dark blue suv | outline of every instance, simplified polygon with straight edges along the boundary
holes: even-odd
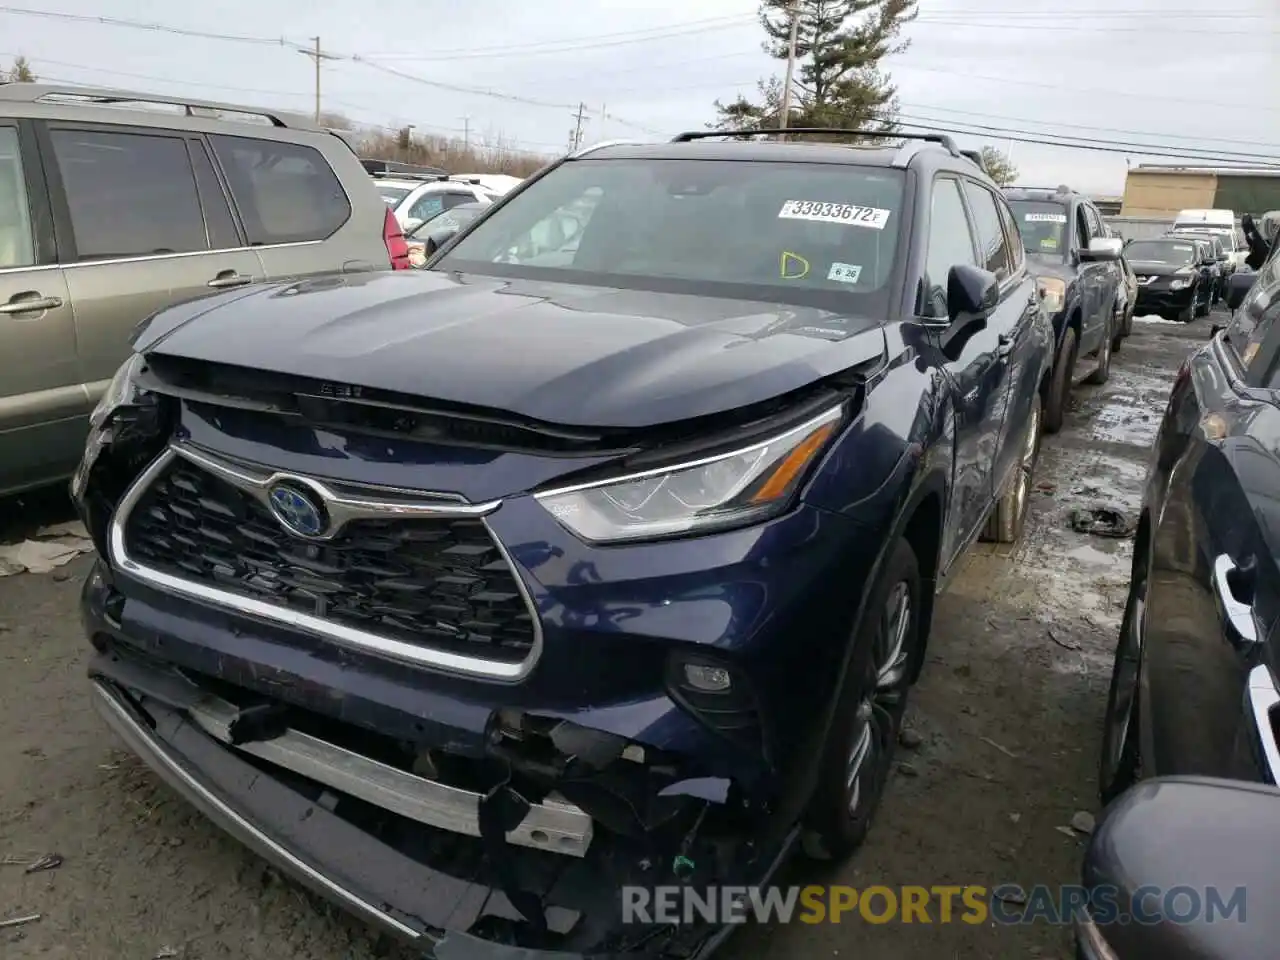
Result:
[[[944,136],[909,137],[902,147],[724,141],[690,133],[670,143],[592,148],[553,164],[447,241],[419,272],[343,275],[239,290],[169,309],[145,321],[100,407],[73,491],[101,556],[83,591],[94,700],[111,727],[196,806],[293,876],[442,957],[520,955],[523,948],[589,956],[691,956],[712,948],[724,927],[623,922],[620,888],[762,883],[795,846],[823,859],[846,857],[862,841],[887,779],[908,692],[922,665],[936,596],[972,539],[1015,540],[1025,516],[1054,341],[1013,217],[994,184]]]

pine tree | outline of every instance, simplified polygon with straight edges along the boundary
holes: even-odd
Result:
[[[6,72],[0,69],[0,80],[6,80],[10,82],[28,82],[35,83],[38,79],[25,56],[19,56],[15,58],[11,71]]]
[[[906,49],[908,42],[899,38],[902,25],[916,18],[916,0],[762,0],[759,17],[767,38],[762,47],[768,55],[785,63],[787,58],[793,5],[798,16],[796,56],[797,62],[788,127],[823,126],[854,130],[885,132],[893,129],[891,116],[896,106],[896,89],[879,67],[883,58]],[[775,77],[760,81],[757,101],[741,96],[727,105],[717,100],[717,129],[777,127],[781,112],[783,81]]]

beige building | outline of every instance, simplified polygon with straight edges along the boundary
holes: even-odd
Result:
[[[1143,164],[1128,171],[1120,216],[1160,219],[1171,218],[1182,209],[1232,209],[1238,214],[1250,212],[1256,215],[1272,209],[1280,209],[1280,168],[1262,169],[1194,167]]]

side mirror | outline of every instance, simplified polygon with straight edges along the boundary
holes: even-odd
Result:
[[[456,228],[443,228],[437,231],[432,231],[428,237],[425,244],[425,251],[428,258],[432,256],[459,233],[460,229]]]
[[[1075,916],[1079,956],[1128,960],[1212,960],[1272,956],[1280,934],[1280,912],[1268,908],[1277,875],[1272,845],[1258,841],[1280,829],[1280,789],[1259,784],[1202,778],[1177,778],[1142,782],[1111,804],[1093,833],[1083,868],[1086,903]],[[1262,899],[1261,909],[1248,901]]]
[[[999,281],[995,274],[972,265],[957,265],[950,268],[947,281],[947,297],[949,320],[951,324],[987,319],[999,302]]]
[[[1228,280],[1228,286],[1226,299],[1228,308],[1233,311],[1238,308],[1248,295],[1255,283],[1258,275],[1253,272],[1237,272],[1232,274]]]
[[[1119,259],[1124,247],[1123,241],[1113,238],[1096,237],[1091,240],[1087,250],[1081,251],[1081,260],[1099,262],[1114,261]]]

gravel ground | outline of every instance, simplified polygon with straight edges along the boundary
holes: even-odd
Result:
[[[1205,320],[1186,327],[1139,320],[1103,388],[1078,388],[1067,428],[1044,443],[1031,519],[1022,543],[1011,547],[977,546],[937,610],[929,664],[913,698],[910,722],[920,743],[900,753],[900,766],[868,845],[834,878],[795,874],[796,881],[894,885],[1070,883],[1078,878],[1083,839],[1062,829],[1077,811],[1093,809],[1096,750],[1114,640],[1127,584],[1131,542],[1077,535],[1066,524],[1071,508],[1100,501],[1136,513],[1150,447],[1177,364],[1208,334]],[[40,913],[40,921],[0,931],[0,954],[6,957],[214,960],[348,960],[376,956],[407,960],[409,954],[291,885],[202,819],[113,741],[89,708],[84,677],[85,648],[76,612],[77,592],[89,561],[82,559],[51,574],[0,577],[0,920]],[[722,954],[740,960],[853,955],[866,960],[1072,957],[1066,932],[1043,925],[871,924],[847,918],[843,925],[796,925],[740,930]],[[0,503],[1,541],[40,520],[61,519],[67,508],[55,494]],[[28,874],[5,859],[61,855],[60,868]]]

